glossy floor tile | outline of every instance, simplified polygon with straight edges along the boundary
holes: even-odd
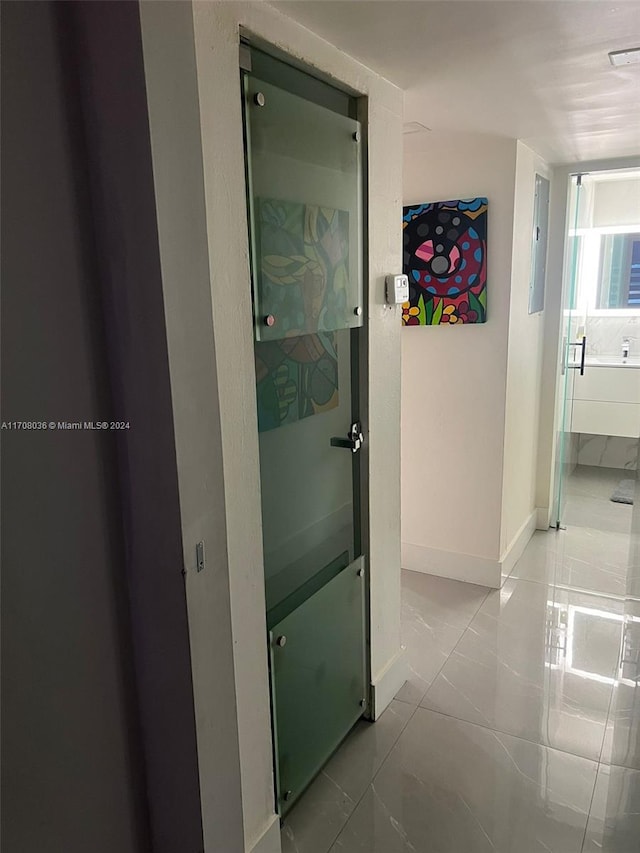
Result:
[[[621,603],[580,592],[556,589],[522,580],[508,580],[502,590],[489,594],[420,704],[427,708],[597,761],[601,753],[620,649],[622,622]]]
[[[281,839],[282,853],[326,853],[354,810],[356,804],[323,770],[299,800],[285,820],[281,828]]]
[[[605,500],[610,500],[611,495],[622,479],[628,479],[635,476],[635,471],[622,468],[612,468],[601,466],[578,465],[567,479],[566,484],[566,491],[568,496],[579,495]]]
[[[608,532],[615,532],[624,534],[628,537],[630,531],[632,507],[628,505],[611,502],[610,500],[579,495],[572,495],[568,498],[564,516],[564,523],[569,527],[581,524],[588,527]]]
[[[419,573],[404,571],[402,575],[402,622],[403,640],[406,650],[409,678],[397,695],[397,699],[414,705],[418,704],[489,592],[487,588]]]
[[[640,600],[628,597],[624,603],[624,616],[619,667],[609,713],[602,757],[602,761],[628,768],[640,770]]]
[[[640,853],[640,537],[628,536],[609,523],[606,502],[611,476],[599,471],[582,471],[571,485],[576,512],[582,501],[600,502],[605,518],[594,522],[595,502],[584,515],[592,526],[536,533],[500,591],[410,572],[402,572],[402,625],[410,678],[376,724],[360,722],[288,816],[282,828],[283,853],[525,853]]]
[[[637,853],[640,848],[640,771],[620,767],[601,765],[598,771],[596,786],[588,822],[583,853]]]
[[[625,597],[630,583],[629,566],[629,538],[626,534],[581,527],[572,527],[565,530],[544,532],[536,531],[525,551],[511,573],[511,577],[543,583],[554,586],[562,586],[620,597]]]
[[[602,762],[618,765],[622,767],[640,770],[640,684],[626,681],[619,681],[615,687],[608,720],[602,755]]]
[[[336,753],[308,789],[284,821],[281,834],[283,853],[326,853],[342,828],[412,715],[413,709],[406,703],[393,701],[375,724],[364,721],[359,722]]]
[[[499,853],[580,853],[596,775],[596,763],[419,708],[332,848],[332,853],[407,853],[482,853],[492,851]]]
[[[631,528],[632,506],[613,502],[609,498],[622,479],[634,476],[634,472],[623,469],[613,469],[595,466],[577,466],[566,482],[566,502],[563,521],[567,528],[578,527],[586,527],[607,532],[623,533],[628,538]]]

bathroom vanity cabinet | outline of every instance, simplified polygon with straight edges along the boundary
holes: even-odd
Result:
[[[571,432],[637,438],[640,434],[640,359],[630,359],[624,364],[612,360],[591,358],[587,360],[584,375],[575,375],[571,424]]]

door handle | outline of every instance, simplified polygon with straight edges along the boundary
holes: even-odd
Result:
[[[580,366],[579,364],[580,375],[584,375],[585,368],[586,350],[586,336],[583,334],[581,342],[570,342],[568,346],[581,346]],[[578,365],[570,365],[574,369],[578,369]]]
[[[360,422],[354,422],[351,426],[347,438],[335,437],[331,437],[330,442],[331,446],[349,449],[354,453],[358,452],[364,442],[364,438]]]

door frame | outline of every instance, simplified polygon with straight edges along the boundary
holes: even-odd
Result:
[[[538,449],[538,470],[536,492],[536,505],[538,509],[537,529],[547,530],[552,526],[556,480],[555,476],[556,458],[555,439],[561,414],[557,405],[560,376],[560,361],[563,325],[562,321],[566,282],[563,276],[566,247],[569,182],[573,174],[632,168],[640,168],[640,156],[629,157],[576,162],[555,167],[552,176],[549,218],[549,238],[547,272],[547,284],[545,293],[543,359],[541,383],[541,400]]]

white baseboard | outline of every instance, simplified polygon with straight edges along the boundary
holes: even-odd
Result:
[[[404,684],[408,676],[408,664],[406,658],[406,649],[403,645],[380,673],[372,680],[371,691],[371,719],[377,720]]]
[[[281,844],[280,819],[278,815],[274,814],[269,824],[258,840],[252,846],[248,848],[247,853],[281,853]]]
[[[536,512],[537,517],[536,522],[536,529],[545,531],[549,529],[551,521],[551,507],[537,507]]]
[[[409,570],[477,584],[494,588],[499,588],[501,584],[501,566],[498,560],[455,552],[447,551],[435,548],[403,542],[402,547],[402,567]]]
[[[510,575],[516,563],[522,555],[537,526],[538,513],[535,509],[525,521],[501,557],[500,564],[502,578],[505,579]]]
[[[510,574],[517,561],[521,556],[536,528],[539,516],[539,510],[534,510],[524,523],[499,560],[402,542],[402,565],[404,569],[477,584],[493,588],[500,588],[505,577]]]

